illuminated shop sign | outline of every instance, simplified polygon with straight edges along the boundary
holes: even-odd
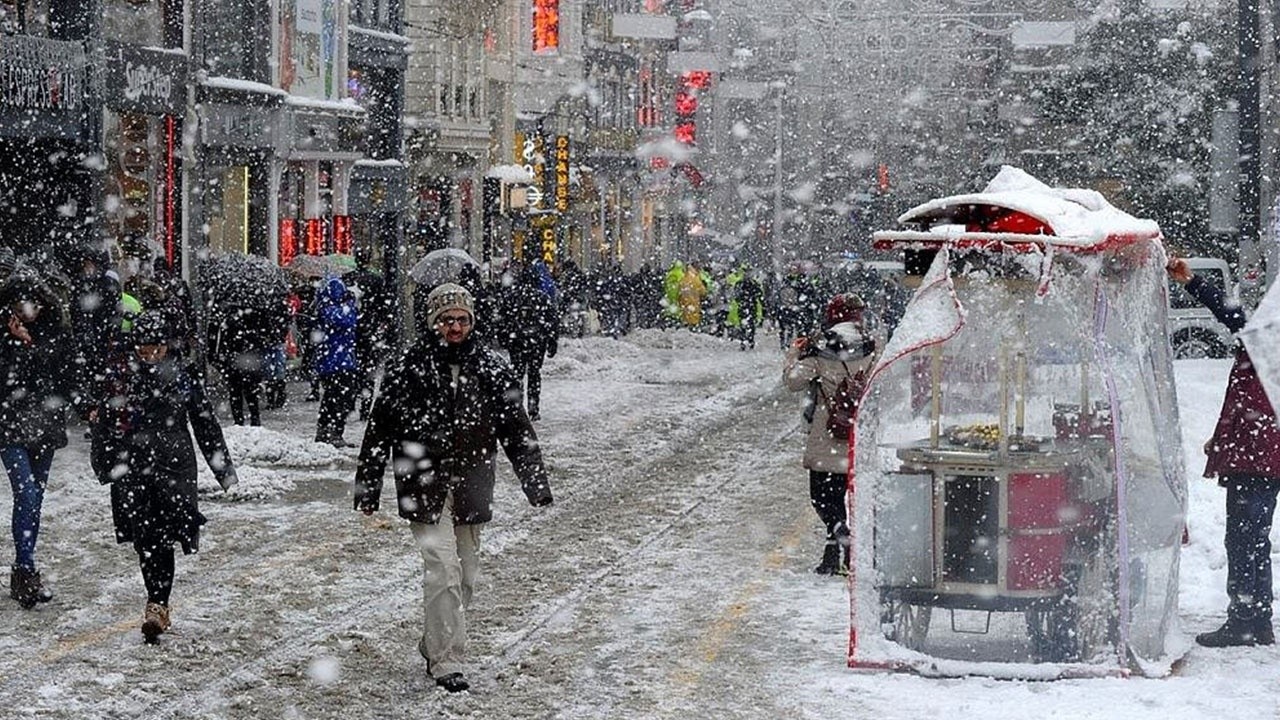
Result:
[[[557,54],[559,46],[560,24],[560,0],[533,0],[533,52],[539,54]]]
[[[527,200],[531,209],[542,209],[544,196],[543,188],[545,167],[543,138],[539,132],[517,132],[515,145],[516,161],[524,170],[526,174],[534,179],[528,188]]]
[[[570,138],[565,135],[556,135],[555,140],[555,181],[554,185],[555,191],[555,209],[561,212],[566,212],[569,208],[570,203],[569,199],[570,177],[569,169],[570,163]]]

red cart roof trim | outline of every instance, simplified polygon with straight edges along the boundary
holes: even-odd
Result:
[[[946,246],[963,249],[971,248],[1004,252],[1039,252],[1046,246],[1051,245],[1058,249],[1090,254],[1108,252],[1121,247],[1161,238],[1161,233],[1157,230],[1153,232],[1138,232],[1107,235],[1097,240],[1089,238],[1087,242],[1080,238],[1069,238],[1052,235],[1033,235],[1013,233],[967,232],[955,234],[942,234],[924,231],[881,231],[873,234],[873,248],[881,250],[908,248],[915,249],[932,249]]]
[[[897,219],[901,224],[921,226],[923,230],[884,231],[873,234],[874,246],[881,249],[909,246],[924,248],[945,246],[961,248],[972,247],[1004,251],[1029,252],[1050,245],[1063,250],[1094,253],[1162,237],[1158,226],[1154,221],[1137,218],[1114,207],[1097,191],[1081,188],[1057,188],[1048,186],[1018,168],[1005,165],[982,193],[963,194],[935,199],[911,209]]]

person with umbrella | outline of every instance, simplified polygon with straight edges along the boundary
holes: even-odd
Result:
[[[1237,341],[1223,405],[1212,436],[1205,446],[1207,458],[1205,477],[1216,477],[1226,492],[1226,525],[1224,542],[1227,556],[1227,591],[1229,598],[1226,622],[1216,630],[1196,635],[1196,643],[1208,647],[1273,645],[1272,606],[1273,599],[1270,532],[1280,487],[1280,432],[1275,413],[1246,348]],[[1184,259],[1175,257],[1168,262],[1168,275],[1214,314],[1233,333],[1239,332],[1246,324],[1245,312],[1239,305],[1227,305],[1223,290],[1195,275]]]

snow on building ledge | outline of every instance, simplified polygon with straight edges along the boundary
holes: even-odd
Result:
[[[206,76],[200,80],[200,84],[206,87],[244,92],[249,92],[282,97],[289,96],[288,92],[276,87],[265,83],[221,76]]]
[[[310,98],[293,95],[287,95],[285,103],[292,106],[308,109],[324,110],[343,113],[359,115],[366,113],[366,110],[349,97],[341,100],[326,100]]]
[[[348,25],[349,32],[363,35],[387,41],[404,45],[410,45],[412,41],[409,37],[389,32],[353,25]]]

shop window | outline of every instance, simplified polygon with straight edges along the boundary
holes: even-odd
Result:
[[[104,184],[104,229],[109,240],[120,246],[154,243],[152,250],[170,252],[176,233],[176,153],[180,151],[175,119],[170,117],[117,112],[106,110],[103,121],[103,145],[107,168]]]
[[[236,2],[225,2],[214,0],[205,6],[205,61],[211,75],[231,77],[250,80],[260,80],[255,68],[253,31],[254,17],[252,12],[246,12],[246,6]]]
[[[249,245],[249,167],[241,165],[212,167],[207,170],[209,185],[205,194],[208,216],[208,238],[210,248],[216,253],[247,253]]]

